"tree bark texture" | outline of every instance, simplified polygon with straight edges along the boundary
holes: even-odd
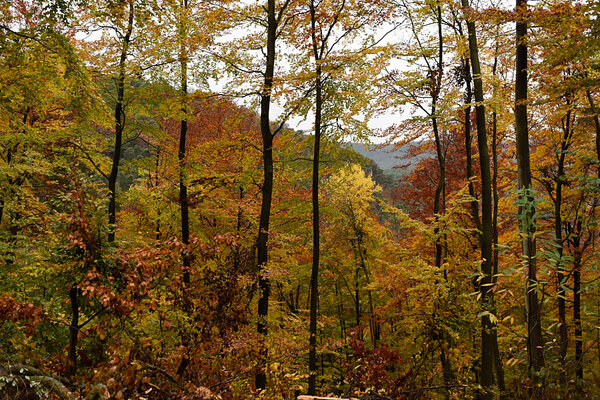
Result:
[[[480,284],[481,302],[484,313],[481,318],[482,335],[481,348],[481,359],[480,382],[482,389],[480,396],[483,399],[489,399],[493,397],[491,390],[493,383],[494,355],[497,350],[493,347],[498,343],[494,339],[495,325],[489,315],[495,313],[493,300],[492,247],[492,199],[490,162],[487,141],[484,100],[475,24],[468,15],[467,21],[469,48],[474,84],[474,93],[476,104],[476,122],[478,147],[480,159],[481,187],[482,195],[481,226],[481,268],[482,278]],[[462,5],[465,10],[469,7],[469,0],[462,0]]]
[[[76,373],[77,367],[77,352],[76,354],[77,347],[79,328],[79,288],[74,284],[69,291],[69,295],[71,306],[71,321],[69,327],[69,336],[68,359],[66,371],[67,377],[71,377]]]
[[[534,217],[535,213],[530,165],[528,125],[527,116],[527,48],[526,40],[527,30],[527,22],[522,20],[527,4],[526,0],[516,0],[516,6],[519,14],[516,25],[516,59],[515,82],[515,124],[519,187],[521,195],[521,203],[525,206],[520,210],[521,218],[520,229],[522,237],[522,247],[523,257],[527,273],[526,282],[526,296],[529,362],[530,369],[537,373],[544,365],[543,345],[541,332],[540,311],[537,293],[538,286],[536,260],[535,221]],[[533,393],[537,398],[541,398],[541,393]]]
[[[118,67],[119,72],[117,79],[117,94],[114,112],[115,130],[115,137],[113,157],[111,170],[108,178],[109,200],[109,228],[108,241],[112,243],[115,239],[116,223],[116,186],[121,156],[122,140],[124,125],[124,98],[126,61],[133,29],[134,11],[134,7],[133,0],[129,0],[129,9],[128,22],[125,34],[123,37],[120,57]]]
[[[263,86],[261,93],[260,106],[260,125],[263,147],[263,174],[262,197],[257,244],[257,259],[259,270],[259,291],[257,331],[264,339],[267,335],[268,328],[266,319],[268,314],[268,304],[270,292],[270,282],[266,272],[266,268],[268,260],[268,242],[273,186],[273,136],[270,125],[270,107],[274,73],[277,30],[277,22],[275,6],[275,0],[267,0],[267,44],[266,61]],[[260,391],[266,389],[266,377],[265,366],[267,358],[267,350],[263,343],[260,350],[260,357],[258,369],[255,378],[256,389]]]
[[[315,112],[314,141],[312,175],[313,246],[312,269],[311,273],[310,290],[309,354],[309,378],[308,395],[316,395],[316,377],[317,373],[316,356],[317,334],[318,290],[319,266],[320,245],[319,216],[319,172],[321,129],[322,105],[322,72],[320,63],[321,57],[316,37],[316,26],[315,5],[313,0],[310,5],[312,36],[312,43],[316,66],[315,85]]]

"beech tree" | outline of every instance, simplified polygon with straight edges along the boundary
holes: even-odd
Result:
[[[515,122],[516,144],[520,197],[520,229],[522,236],[522,250],[527,273],[526,290],[529,363],[531,369],[535,372],[539,372],[544,365],[544,361],[540,309],[538,299],[538,285],[536,265],[535,216],[534,198],[531,175],[529,152],[529,141],[527,117],[527,25],[526,16],[527,4],[526,0],[517,0],[516,7],[517,13],[516,36],[515,95]],[[542,396],[540,391],[536,390],[538,399]]]

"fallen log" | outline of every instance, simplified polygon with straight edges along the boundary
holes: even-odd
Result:
[[[10,383],[24,390],[36,392],[35,386],[40,386],[64,400],[75,400],[76,396],[66,387],[64,382],[68,382],[64,378],[50,373],[46,373],[37,368],[21,364],[0,365],[0,375],[6,381],[14,380]]]

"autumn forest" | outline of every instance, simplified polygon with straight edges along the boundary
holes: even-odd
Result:
[[[600,213],[600,2],[592,1],[399,0],[0,0],[0,399],[169,400],[295,399],[301,395],[377,400],[416,399],[600,399],[600,248],[596,247]]]

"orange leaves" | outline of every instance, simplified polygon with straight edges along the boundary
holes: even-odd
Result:
[[[0,296],[0,323],[8,321],[15,323],[23,323],[27,334],[32,336],[35,332],[36,326],[43,321],[48,320],[42,308],[31,303],[23,303],[18,301],[15,296],[8,293],[2,293]]]

